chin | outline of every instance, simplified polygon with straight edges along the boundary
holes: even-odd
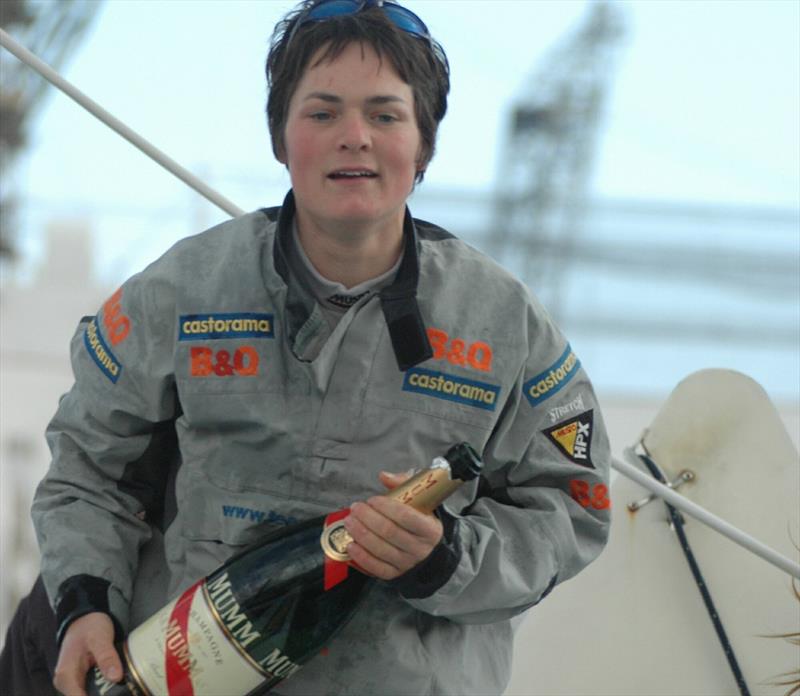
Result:
[[[390,216],[390,211],[380,210],[368,205],[348,205],[331,212],[330,218],[344,224],[362,224],[385,219]]]

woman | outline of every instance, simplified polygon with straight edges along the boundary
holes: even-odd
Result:
[[[303,4],[276,27],[267,63],[269,125],[275,155],[289,170],[293,187],[280,207],[256,211],[182,242],[124,285],[72,341],[75,381],[47,431],[54,461],[34,500],[33,513],[42,552],[42,577],[55,609],[60,649],[54,685],[65,694],[81,693],[88,668],[96,662],[111,681],[122,676],[112,641],[272,526],[303,519],[350,504],[351,558],[382,581],[327,651],[278,687],[281,694],[344,693],[502,693],[509,677],[513,618],[539,601],[558,583],[576,574],[602,550],[609,526],[608,444],[591,385],[569,345],[525,287],[488,259],[440,228],[411,218],[405,202],[433,157],[437,127],[445,113],[450,74],[445,54],[417,16],[391,1],[317,0]],[[430,517],[376,494],[402,480],[402,474],[466,439],[482,453],[485,474]],[[173,475],[163,442],[175,433],[181,464]],[[174,504],[158,506],[166,477],[174,475]]]

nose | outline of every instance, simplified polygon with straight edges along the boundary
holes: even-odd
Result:
[[[341,127],[339,135],[339,149],[357,152],[369,149],[371,142],[371,135],[369,126],[362,114],[351,113],[343,116],[341,120]]]

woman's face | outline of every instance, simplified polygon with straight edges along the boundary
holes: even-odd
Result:
[[[335,60],[316,63],[319,53],[311,60],[290,101],[285,132],[285,151],[282,161],[289,167],[300,223],[311,223],[320,230],[356,225],[385,224],[391,229],[401,230],[406,200],[412,190],[420,156],[421,138],[416,121],[412,88],[401,79],[388,58],[381,60],[372,48],[355,43],[348,46]]]

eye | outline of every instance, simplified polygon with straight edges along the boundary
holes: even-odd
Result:
[[[333,118],[333,114],[327,111],[316,111],[309,114],[309,118],[315,121],[320,121],[322,122],[331,120]]]
[[[399,120],[397,116],[393,114],[387,113],[380,113],[372,117],[380,123],[384,123],[386,124],[393,123]]]

